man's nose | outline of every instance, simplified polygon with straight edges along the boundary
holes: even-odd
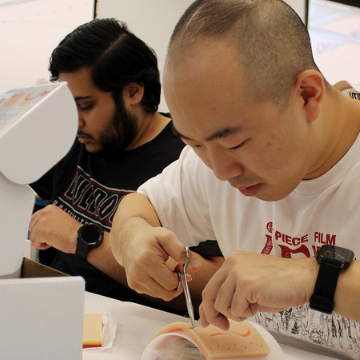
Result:
[[[81,112],[78,111],[78,128],[80,128],[84,127],[85,123],[84,119],[81,113]]]
[[[211,166],[215,176],[220,180],[225,181],[238,176],[242,175],[243,171],[243,167],[232,155],[226,154],[226,151],[219,151],[221,152],[211,153],[210,156]]]

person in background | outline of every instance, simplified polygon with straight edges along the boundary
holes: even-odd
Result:
[[[79,275],[85,278],[87,291],[126,301],[131,301],[163,309],[162,301],[139,295],[128,288],[124,270],[113,257],[109,239],[109,233],[115,212],[122,198],[127,194],[133,192],[146,180],[158,174],[169,164],[178,158],[184,145],[173,133],[169,114],[158,113],[161,88],[156,55],[152,49],[128,30],[126,24],[113,19],[98,19],[80,26],[64,38],[53,52],[50,59],[51,81],[66,81],[76,103],[78,111],[78,130],[77,137],[69,153],[46,174],[31,186],[41,199],[51,199],[51,204],[33,214],[29,229],[29,238],[35,247],[42,250],[53,248],[56,253],[50,266],[71,275]],[[195,274],[190,284],[194,299],[200,302],[201,292],[209,278],[224,261],[216,241],[208,241],[196,248],[197,259],[205,271],[201,276]],[[187,308],[183,297],[170,304],[166,304],[166,310],[181,312]],[[173,270],[177,263],[168,261]]]
[[[178,295],[173,289],[177,281],[176,273],[159,270],[169,255],[179,262],[184,261],[185,251],[184,245],[193,246],[207,238],[216,238],[226,260],[205,287],[200,312],[202,326],[212,324],[226,330],[230,321],[241,321],[250,317],[271,331],[282,342],[341,359],[358,359],[360,348],[360,261],[353,258],[360,254],[360,190],[360,111],[359,92],[353,90],[342,93],[328,83],[314,62],[308,33],[302,21],[289,5],[280,0],[197,0],[191,4],[177,24],[171,38],[164,73],[164,93],[172,116],[175,132],[188,145],[178,160],[165,169],[163,173],[145,183],[137,192],[126,197],[117,210],[110,236],[115,258],[125,267],[130,287],[169,300]],[[189,261],[194,270],[198,268],[196,262]]]

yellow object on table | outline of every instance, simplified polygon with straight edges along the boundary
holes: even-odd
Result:
[[[84,314],[83,335],[83,348],[96,347],[102,347],[102,337],[103,327],[102,316],[99,314]]]

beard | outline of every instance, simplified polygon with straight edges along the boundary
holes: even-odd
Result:
[[[125,150],[131,143],[137,135],[137,117],[134,115],[127,112],[122,97],[121,97],[115,101],[115,110],[112,119],[99,135],[99,141],[101,148],[96,154],[100,156],[110,158],[115,158],[125,151]]]

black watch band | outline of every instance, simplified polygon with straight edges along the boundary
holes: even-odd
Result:
[[[100,246],[103,240],[103,233],[104,231],[102,227],[98,225],[93,223],[88,224],[84,225],[79,228],[77,234],[77,244],[75,254],[77,257],[83,260],[86,260],[88,255],[91,250]]]
[[[334,306],[334,302],[333,300],[339,275],[341,269],[330,264],[322,263],[320,266],[317,279],[315,286],[314,293],[310,300],[310,307],[315,310],[330,314],[332,313]]]
[[[316,282],[314,292],[310,300],[310,308],[319,311],[329,314],[331,314],[334,308],[334,297],[339,276],[340,271],[349,267],[354,258],[354,251],[334,245],[324,245],[317,251],[316,258],[319,264],[318,276]]]

